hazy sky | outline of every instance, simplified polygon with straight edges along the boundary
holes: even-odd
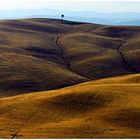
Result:
[[[6,9],[39,9],[43,8],[56,9],[69,10],[86,11],[98,11],[103,12],[101,11],[108,12],[140,12],[140,1],[119,1],[111,0],[113,1],[99,0],[98,1],[92,0],[0,0],[0,8],[1,10]]]

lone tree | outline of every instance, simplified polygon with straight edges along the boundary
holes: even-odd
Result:
[[[63,22],[64,15],[62,14],[61,16],[62,20],[62,24]]]

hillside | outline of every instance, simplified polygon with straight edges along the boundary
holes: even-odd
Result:
[[[140,64],[140,27],[134,26],[113,26],[94,24],[83,23],[56,19],[45,19],[38,19],[4,20],[0,20],[0,115],[0,138],[140,138]]]
[[[134,74],[130,75],[122,76],[112,78],[108,78],[101,80],[87,82],[77,85],[57,90],[24,94],[12,97],[1,98],[0,101],[0,126],[1,124],[0,133],[0,137],[7,138],[136,138],[140,137],[140,132],[139,134],[140,126],[140,101],[139,103],[140,95],[140,74]]]
[[[62,22],[61,20],[47,19],[24,19],[22,20],[6,20],[0,21],[0,60],[1,64],[0,71],[0,96],[8,96],[25,93],[37,91],[42,91],[62,88],[65,87],[77,84],[95,79],[100,79],[108,77],[125,75],[128,74],[139,73],[140,69],[140,55],[139,51],[140,37],[140,27],[110,26],[83,23],[67,21]]]

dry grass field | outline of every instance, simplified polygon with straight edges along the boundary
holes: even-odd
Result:
[[[140,138],[140,52],[140,27],[118,26],[112,26],[65,21],[51,19],[24,19],[20,20],[8,20],[0,21],[0,107],[0,138]]]
[[[102,80],[92,81],[77,85],[57,90],[54,90],[46,92],[40,92],[18,95],[13,97],[9,97],[1,98],[0,101],[1,104],[0,109],[1,114],[0,119],[0,137],[15,138],[127,138],[135,138],[140,137],[140,101],[139,103],[140,95],[140,74],[133,74],[131,75],[112,78],[107,78]]]

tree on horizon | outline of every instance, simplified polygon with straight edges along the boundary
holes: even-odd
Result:
[[[62,22],[63,23],[64,14],[61,14]]]

